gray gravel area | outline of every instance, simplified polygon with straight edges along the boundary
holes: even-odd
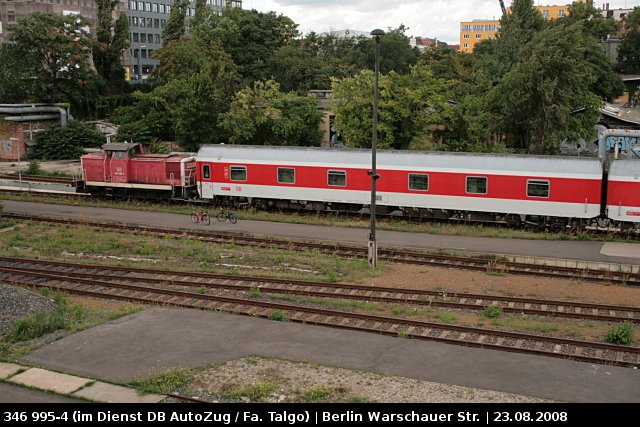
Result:
[[[6,333],[10,328],[13,321],[22,317],[27,317],[33,315],[38,312],[52,310],[55,306],[54,301],[38,294],[25,289],[4,284],[0,284],[0,335]]]

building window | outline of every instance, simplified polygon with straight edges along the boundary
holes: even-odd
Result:
[[[342,171],[330,170],[328,172],[328,185],[331,186],[342,186],[342,187],[346,186],[346,171]]]
[[[159,9],[158,5],[157,3],[153,3],[152,6],[152,12],[157,13],[158,13]]]
[[[429,179],[428,175],[424,174],[409,174],[409,189],[417,191],[428,191],[429,187]]]
[[[132,33],[133,35],[133,41],[134,43],[138,43],[139,41],[139,33]]]
[[[246,181],[247,179],[247,168],[243,166],[231,166],[230,169],[230,179],[233,181]]]
[[[154,39],[155,37],[154,43],[157,44],[161,44],[160,34],[159,36],[159,34],[155,34]]]
[[[469,39],[470,37],[470,35],[468,34],[464,34],[463,38],[465,39]]]
[[[549,17],[549,10],[543,10],[542,13],[543,17],[546,19],[550,18]]]
[[[141,43],[145,43],[147,42],[147,38],[145,33],[141,33],[140,36],[140,41]]]
[[[205,179],[209,179],[210,177],[210,166],[208,165],[203,165],[203,178]]]
[[[295,182],[295,169],[291,168],[278,168],[277,173],[277,177],[278,183],[287,184],[294,184]]]
[[[550,185],[549,181],[543,180],[527,180],[527,197],[533,197],[548,198],[550,193]]]
[[[565,15],[565,11],[562,9],[561,8],[558,12],[558,16],[560,17],[564,17]]]
[[[154,28],[160,28],[160,20],[156,18],[154,18]]]
[[[470,194],[487,194],[487,177],[466,177],[466,192]]]
[[[481,39],[482,35],[480,34],[476,34],[475,37],[477,39]]]
[[[129,9],[132,10],[137,10],[137,2],[135,1],[129,1]]]
[[[470,47],[469,46],[468,43],[464,43],[463,47],[466,48]]]
[[[7,14],[7,22],[15,22],[16,18],[15,13],[15,11],[8,11]]]

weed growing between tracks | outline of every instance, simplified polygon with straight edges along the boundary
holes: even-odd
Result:
[[[140,234],[127,234],[113,231],[99,230],[84,226],[60,226],[28,221],[24,227],[6,232],[0,242],[0,255],[18,257],[40,257],[44,259],[125,266],[241,274],[282,278],[316,280],[331,282],[377,276],[384,272],[385,264],[381,263],[379,268],[372,273],[365,259],[342,259],[336,256],[323,254],[316,250],[302,252],[273,249],[250,248],[229,244],[217,244],[180,237],[170,237],[162,238]]]

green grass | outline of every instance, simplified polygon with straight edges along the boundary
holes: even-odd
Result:
[[[269,381],[259,381],[251,384],[226,384],[221,387],[220,394],[224,397],[238,400],[243,398],[247,398],[252,402],[263,402],[277,389],[277,383]]]
[[[269,314],[268,317],[269,320],[284,322],[288,321],[288,319],[282,310],[275,310]]]
[[[134,387],[142,389],[150,393],[165,394],[173,392],[180,387],[188,384],[194,376],[194,372],[192,370],[183,368],[174,368],[162,373],[146,378],[134,378],[129,384]]]
[[[334,390],[330,387],[323,385],[324,386],[315,387],[305,391],[303,394],[303,401],[308,403],[321,402],[327,401],[327,400],[332,394]]]
[[[114,320],[141,310],[143,306],[131,305],[96,304],[90,305],[72,304],[59,293],[44,288],[39,291],[44,296],[54,299],[55,305],[52,310],[37,313],[32,316],[18,319],[14,321],[10,329],[0,338],[0,358],[7,360],[18,360],[43,344],[31,340],[53,333],[58,337],[93,327],[108,321]]]
[[[367,261],[362,259],[341,259],[314,251],[301,252],[259,248],[253,248],[249,251],[244,247],[231,244],[213,245],[207,242],[185,238],[168,237],[164,238],[139,234],[128,234],[82,226],[63,226],[28,221],[25,226],[3,232],[0,242],[0,256],[31,257],[79,262],[88,260],[97,264],[159,268],[153,261],[160,261],[163,269],[171,269],[185,271],[213,271],[223,274],[237,274],[291,279],[314,280],[323,279],[334,282],[338,279],[351,280],[380,275],[382,270],[372,271],[368,268]],[[105,255],[121,258],[118,260],[106,260]],[[275,266],[269,269],[252,269],[252,267]]]

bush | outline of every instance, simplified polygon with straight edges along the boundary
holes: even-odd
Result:
[[[613,327],[607,331],[604,337],[605,341],[609,343],[616,344],[621,344],[626,345],[630,344],[633,340],[634,329],[632,323],[628,321],[626,321],[614,327]]]
[[[82,148],[98,148],[106,142],[104,137],[96,130],[77,121],[72,121],[65,127],[59,127],[48,129],[40,133],[37,139],[38,143],[37,147],[36,156],[44,160],[53,160],[72,159],[79,158],[82,154]]]
[[[502,308],[497,306],[487,306],[483,311],[483,315],[488,318],[492,318],[494,319],[499,318],[502,314]]]
[[[41,169],[39,164],[36,160],[32,160],[29,164],[29,165],[26,171],[26,174],[31,175],[38,175],[42,173],[42,169]]]

